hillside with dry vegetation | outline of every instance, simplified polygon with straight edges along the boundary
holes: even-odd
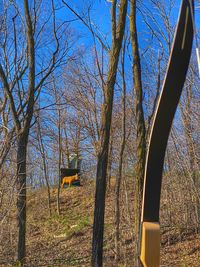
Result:
[[[200,1],[188,0],[163,0],[159,1],[151,0],[142,1],[136,0],[70,0],[0,0],[0,266],[82,266],[103,267],[121,266],[139,267],[140,232],[144,238],[143,222],[155,222],[157,227],[160,219],[162,237],[161,266],[200,267],[200,185],[200,104],[199,55],[192,46],[192,39],[197,48],[200,36]],[[78,187],[59,188],[75,182]],[[153,258],[159,263],[159,255]],[[80,179],[82,186],[78,186]],[[162,190],[160,203],[160,189]],[[193,39],[194,28],[196,33]]]
[[[61,202],[61,213],[59,217],[56,212],[56,194],[57,189],[51,189],[52,213],[51,218],[48,213],[47,202],[47,190],[44,188],[32,191],[28,191],[27,210],[27,266],[90,266],[91,254],[91,245],[94,199],[94,182],[90,181],[85,181],[81,187],[74,187],[62,189],[60,198]],[[177,226],[162,229],[161,267],[167,266],[179,267],[200,266],[200,233],[195,232],[195,228],[182,229]],[[120,241],[120,262],[118,266],[133,266],[134,252],[134,229],[133,198],[134,194],[129,185],[126,194],[121,194],[121,202],[120,206],[121,210]],[[15,254],[16,248],[16,215],[13,205],[10,209],[4,221],[1,222],[0,253],[0,266],[16,266]],[[117,266],[114,259],[115,254],[114,239],[114,182],[107,193],[106,202],[105,232],[104,245],[104,266],[110,267]],[[177,213],[177,217],[182,215]]]

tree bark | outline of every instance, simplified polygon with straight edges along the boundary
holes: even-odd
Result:
[[[21,264],[25,264],[26,249],[25,245],[26,231],[26,158],[27,150],[28,138],[27,134],[18,137],[17,146],[17,193],[18,191],[17,198],[17,213],[18,241],[18,251],[17,249],[18,254],[17,256],[18,260]]]
[[[41,129],[40,118],[40,114],[38,114],[38,141],[39,149],[42,159],[44,173],[44,177],[46,182],[47,189],[48,205],[49,215],[50,217],[52,213],[51,204],[51,199],[50,188],[48,172],[46,157],[45,150],[42,137]]]
[[[19,120],[16,114],[14,116],[16,122],[17,136],[18,141],[17,148],[17,189],[18,193],[17,206],[18,230],[18,260],[22,266],[26,262],[25,258],[26,254],[26,209],[26,158],[28,141],[29,131],[33,114],[34,101],[35,79],[35,60],[34,37],[29,9],[28,0],[24,0],[24,9],[26,20],[27,32],[28,52],[29,64],[28,87],[28,101],[26,113],[26,117],[23,128],[21,130],[21,125],[19,125]],[[13,109],[13,114],[15,111]]]
[[[110,136],[110,140],[108,156],[108,160],[107,173],[107,187],[108,191],[109,191],[111,187],[111,183],[112,169],[112,158],[113,142],[113,136],[112,129],[111,127]]]
[[[51,204],[51,200],[50,187],[48,174],[47,167],[46,156],[44,151],[42,155],[43,166],[44,172],[44,176],[46,183],[47,187],[48,203],[49,216],[53,215],[52,214]]]
[[[137,243],[136,241],[137,246],[136,251],[136,261],[138,266],[139,264],[138,258],[139,252],[139,235],[140,215],[142,195],[145,164],[146,148],[146,133],[144,116],[143,107],[143,91],[142,87],[141,68],[139,51],[139,47],[137,34],[136,19],[136,0],[131,0],[130,5],[131,3],[130,10],[130,30],[132,46],[133,61],[133,72],[134,88],[135,94],[136,124],[137,134],[136,138],[137,148],[137,156],[136,173],[135,171],[136,177],[136,188],[135,197],[136,195],[135,204],[135,231],[136,237]]]
[[[61,176],[61,161],[62,149],[61,144],[62,146],[61,141],[61,112],[59,107],[58,112],[58,120],[59,118],[58,125],[58,151],[59,155],[58,162],[58,182],[57,199],[57,212],[59,216],[60,214],[60,192]]]
[[[120,147],[119,163],[118,172],[116,183],[115,194],[115,248],[116,252],[115,257],[117,263],[120,259],[120,242],[119,244],[120,238],[120,195],[122,180],[122,176],[123,158],[126,140],[126,85],[125,80],[124,65],[125,45],[125,40],[122,55],[122,91],[123,89],[122,96],[122,135]]]
[[[109,144],[110,130],[112,114],[113,100],[114,88],[116,77],[118,63],[124,32],[126,19],[127,5],[127,0],[120,0],[120,8],[119,12],[118,25],[113,37],[112,49],[110,55],[110,60],[109,64],[107,80],[104,89],[104,103],[102,109],[101,127],[100,134],[101,134],[100,141],[100,148],[98,156],[97,164],[96,185],[95,203],[94,216],[93,235],[92,248],[92,258],[91,265],[97,267],[102,266],[103,246],[104,221],[105,205],[106,181],[107,168],[108,156]],[[116,5],[116,1],[113,1],[113,5]]]

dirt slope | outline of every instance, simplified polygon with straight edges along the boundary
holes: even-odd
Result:
[[[92,237],[93,206],[94,192],[94,183],[90,182],[81,187],[74,187],[61,190],[61,216],[56,215],[56,189],[52,190],[52,199],[53,213],[52,217],[48,217],[47,202],[47,196],[46,189],[41,189],[28,193],[28,202],[27,247],[27,266],[90,266],[91,241]],[[162,237],[161,262],[161,267],[168,266],[200,266],[200,235],[193,232],[183,232],[181,240],[176,230],[165,231]],[[121,262],[119,266],[133,266],[134,253],[133,218],[132,203],[126,203],[125,197],[122,197],[122,205],[121,212],[122,216],[121,233]],[[16,235],[15,224],[15,215],[13,207],[13,211],[9,216],[9,223],[3,224],[1,229],[0,256],[0,266],[15,266]],[[117,266],[114,260],[114,205],[113,198],[114,200],[113,189],[107,195],[104,250],[104,262],[107,267]],[[133,197],[131,191],[129,195],[130,202]]]

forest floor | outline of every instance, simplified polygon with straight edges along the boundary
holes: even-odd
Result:
[[[90,266],[92,232],[94,193],[95,187],[93,182],[86,182],[83,186],[61,189],[61,214],[59,217],[56,212],[56,189],[51,189],[53,213],[49,218],[47,204],[47,193],[45,188],[28,192],[27,217],[27,266]],[[108,267],[117,266],[134,266],[133,262],[134,256],[134,237],[132,233],[134,228],[132,219],[133,212],[129,210],[133,206],[130,202],[130,207],[122,198],[122,206],[121,213],[122,217],[121,230],[121,262],[117,265],[114,258],[114,190],[110,190],[107,195],[106,200],[105,230],[104,247],[104,266]],[[196,267],[200,266],[200,235],[192,231],[183,231],[180,236],[180,232],[171,229],[162,234],[161,261],[161,267],[167,267],[171,266],[176,267],[183,267],[185,266]],[[16,226],[15,221],[16,215],[14,211],[9,214],[9,219],[6,224],[2,224],[1,230],[0,247],[0,266],[16,266],[15,260],[16,242]],[[132,197],[130,193],[129,197]]]

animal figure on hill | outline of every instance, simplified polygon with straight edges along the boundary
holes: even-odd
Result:
[[[71,186],[72,182],[77,181],[75,180],[79,180],[78,174],[74,174],[76,175],[65,177],[63,177],[62,182],[62,188],[64,188],[64,184],[69,184],[69,188]]]

